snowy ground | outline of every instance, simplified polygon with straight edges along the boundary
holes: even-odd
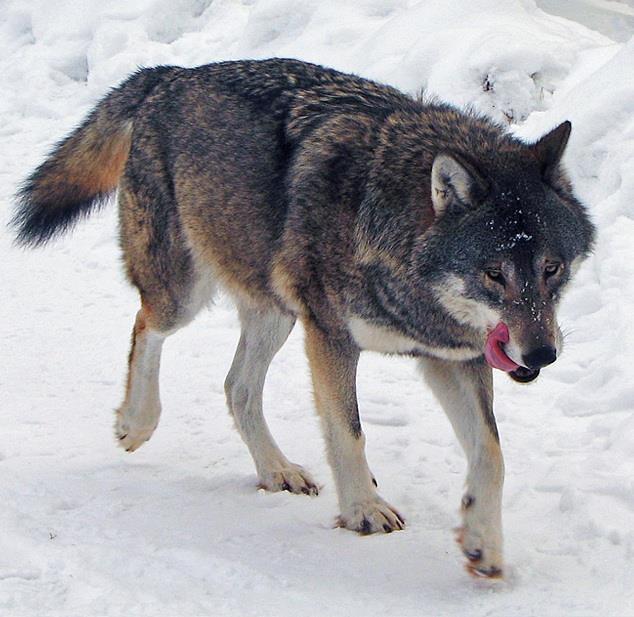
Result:
[[[634,39],[623,34],[634,10],[633,3],[585,0],[584,23],[614,36],[620,43],[565,18],[542,12],[532,1],[288,0],[76,0],[4,0],[0,5],[0,212],[4,224],[17,183],[40,161],[53,142],[75,125],[101,94],[138,65],[165,63],[188,65],[239,57],[293,56],[360,73],[414,92],[423,87],[458,104],[471,104],[531,139],[568,117],[574,126],[566,163],[600,230],[596,254],[585,264],[562,309],[561,322],[569,333],[566,354],[531,387],[521,387],[498,375],[496,408],[507,466],[504,506],[508,571],[507,582],[495,585],[470,580],[452,538],[466,465],[446,419],[416,374],[413,362],[367,354],[359,370],[360,405],[368,442],[368,457],[383,494],[407,516],[406,532],[363,538],[331,527],[338,508],[312,403],[299,327],[273,363],[264,400],[272,429],[290,458],[307,466],[325,486],[318,499],[258,492],[252,463],[225,410],[222,385],[238,335],[237,321],[227,298],[166,344],[162,376],[164,417],[153,439],[133,456],[115,448],[110,426],[122,393],[129,334],[138,300],[121,275],[113,207],[85,223],[71,236],[35,253],[16,250],[4,225],[1,231],[0,374],[0,615],[309,615],[540,615],[634,615],[634,329],[631,325],[634,295]],[[571,1],[545,0],[539,4],[569,18]]]

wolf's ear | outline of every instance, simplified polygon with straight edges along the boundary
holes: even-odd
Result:
[[[538,162],[542,175],[546,180],[550,180],[562,157],[569,139],[572,127],[570,121],[565,121],[551,131],[531,146],[534,155]]]
[[[440,153],[435,158],[432,166],[431,179],[432,204],[436,217],[440,216],[451,204],[466,206],[477,205],[485,196],[489,188],[488,183],[482,174],[470,164],[458,157],[445,153]]]

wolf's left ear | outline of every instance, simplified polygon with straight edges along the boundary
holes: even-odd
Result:
[[[565,121],[551,131],[530,147],[539,164],[542,175],[546,180],[550,180],[562,157],[569,139],[572,127],[570,121]]]
[[[432,204],[436,217],[440,216],[450,205],[469,206],[477,205],[484,197],[488,191],[489,185],[485,178],[475,167],[458,157],[447,153],[440,153],[435,158],[432,166],[431,179]]]

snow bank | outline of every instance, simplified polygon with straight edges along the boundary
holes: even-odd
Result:
[[[110,438],[112,411],[121,396],[129,333],[137,301],[119,271],[114,208],[87,222],[72,236],[33,254],[12,249],[7,231],[0,232],[3,291],[0,313],[4,359],[0,377],[1,436],[0,609],[4,614],[161,615],[349,615],[353,614],[542,615],[628,614],[634,612],[634,389],[632,385],[634,284],[634,40],[620,44],[569,19],[572,2],[516,0],[426,0],[320,0],[140,0],[84,1],[6,0],[0,6],[0,137],[0,199],[4,221],[16,186],[54,143],[111,87],[139,65],[171,64],[188,65],[241,57],[294,56],[385,81],[413,93],[423,89],[460,105],[471,105],[532,140],[567,117],[574,127],[565,161],[600,230],[595,254],[582,268],[561,312],[568,333],[566,354],[532,386],[524,389],[497,375],[497,412],[507,465],[505,516],[509,581],[498,589],[472,584],[463,573],[448,529],[455,525],[465,463],[448,424],[406,360],[364,356],[359,377],[360,402],[368,440],[368,456],[385,496],[407,514],[408,531],[387,537],[362,539],[330,528],[337,507],[311,402],[300,332],[295,332],[272,366],[264,398],[272,428],[290,457],[307,465],[326,486],[316,500],[256,493],[251,463],[224,410],[222,383],[238,335],[235,317],[227,300],[168,343],[163,368],[164,419],[152,441],[131,457],[115,449]],[[630,5],[600,0],[577,0],[594,8],[583,22],[615,36],[603,18]]]

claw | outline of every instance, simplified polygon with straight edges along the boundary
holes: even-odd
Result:
[[[473,551],[469,551],[465,550],[464,553],[469,560],[469,561],[473,562],[477,562],[481,561],[482,557],[482,551],[478,549],[477,549]]]
[[[465,564],[465,568],[470,575],[476,578],[499,579],[503,579],[503,573],[502,569],[492,566],[488,568],[479,568],[471,564]]]
[[[362,535],[368,535],[372,533],[372,527],[370,522],[368,519],[364,518],[358,530],[358,532]]]

